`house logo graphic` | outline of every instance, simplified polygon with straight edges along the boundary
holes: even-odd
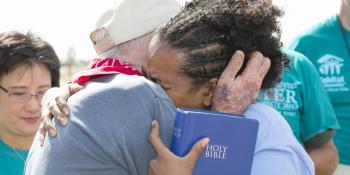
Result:
[[[326,54],[317,60],[319,73],[320,73],[322,83],[324,84],[325,89],[329,92],[348,92],[349,88],[341,71],[342,68],[344,64],[344,60],[341,58],[331,54]]]
[[[341,71],[341,67],[343,66],[343,62],[344,60],[340,58],[330,54],[327,54],[325,55],[319,59],[318,59],[317,63],[321,64],[320,65],[319,70],[320,74],[325,75],[340,75]]]

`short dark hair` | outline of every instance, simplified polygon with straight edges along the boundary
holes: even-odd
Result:
[[[60,68],[60,62],[57,55],[54,50],[52,46],[47,42],[36,36],[30,32],[26,33],[26,34],[14,31],[9,32],[5,32],[0,34],[0,78],[16,68],[21,65],[33,66],[34,63],[44,65],[48,69],[51,75],[51,86],[55,87],[59,86],[59,82],[60,74],[59,70]]]
[[[262,0],[194,0],[191,2],[187,3],[180,13],[173,18],[163,27],[159,31],[160,40],[171,47],[182,51],[185,55],[184,64],[179,67],[184,73],[194,79],[194,83],[204,83],[210,79],[219,77],[227,65],[231,57],[236,50],[242,50],[246,55],[243,66],[239,73],[240,74],[243,70],[248,60],[248,56],[255,51],[259,51],[265,56],[270,58],[271,62],[271,67],[262,84],[262,88],[269,88],[279,81],[281,72],[283,68],[288,66],[289,61],[281,51],[282,44],[279,38],[281,34],[278,19],[283,13],[280,9]]]

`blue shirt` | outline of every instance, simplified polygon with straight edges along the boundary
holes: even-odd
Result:
[[[314,175],[315,173],[313,162],[301,145],[294,136],[290,127],[286,120],[274,109],[266,105],[257,103],[250,106],[246,111],[244,115],[248,118],[259,120],[259,129],[257,139],[256,148],[254,156],[252,171],[251,175]]]
[[[151,159],[155,158],[156,154],[148,139],[152,120],[157,120],[160,124],[160,137],[168,147],[171,140],[176,108],[163,89],[159,86],[141,77],[122,75],[116,75],[97,78],[84,89],[70,98],[69,103],[71,109],[70,122],[66,128],[56,124],[60,136],[54,139],[50,138],[45,141],[43,148],[39,146],[38,138],[36,138],[30,151],[25,175],[62,175],[109,175],[113,174],[122,175],[148,175],[148,166]],[[246,117],[257,119],[260,125],[258,134],[256,151],[253,166],[253,175],[313,175],[313,165],[311,160],[300,144],[295,139],[289,126],[280,114],[268,106],[260,104],[255,104],[250,106],[246,112]]]

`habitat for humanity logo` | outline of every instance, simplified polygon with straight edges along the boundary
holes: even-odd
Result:
[[[349,89],[346,85],[346,83],[344,79],[344,77],[341,73],[341,69],[343,65],[344,60],[343,59],[338,57],[331,54],[327,54],[318,59],[317,63],[319,64],[319,69],[318,67],[321,77],[321,79],[327,91],[331,92],[348,91],[349,91]]]
[[[343,66],[343,62],[344,60],[340,58],[330,54],[326,54],[317,61],[320,65],[319,70],[320,73],[324,75],[340,75],[340,71],[342,66]]]

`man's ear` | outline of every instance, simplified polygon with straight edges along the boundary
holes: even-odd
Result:
[[[213,78],[211,79],[207,82],[205,90],[203,95],[204,95],[203,105],[207,108],[210,108],[212,104],[212,100],[214,96],[215,90],[218,82],[218,78]]]

